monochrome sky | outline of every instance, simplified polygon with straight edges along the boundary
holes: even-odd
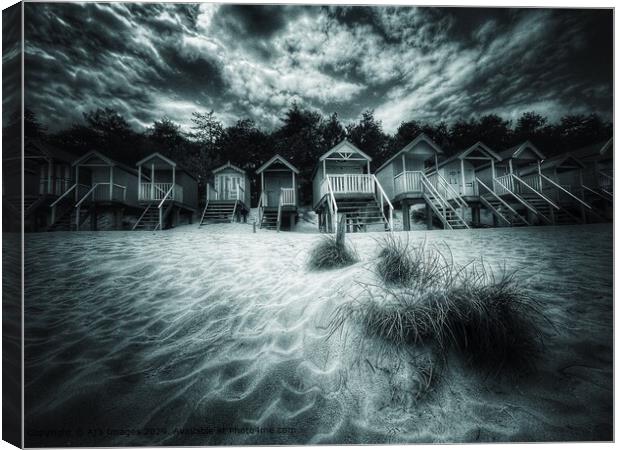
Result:
[[[610,121],[612,112],[612,15],[610,10],[575,10],[310,6],[253,6],[206,4],[70,3],[27,3],[25,19],[26,53],[26,103],[52,131],[82,120],[82,113],[100,107],[114,108],[139,130],[164,115],[188,127],[192,111],[213,111],[227,125],[247,116],[268,129],[278,125],[284,111],[294,102],[325,114],[337,112],[345,123],[357,119],[364,109],[372,108],[390,133],[404,120],[448,121],[495,112],[511,120],[525,111],[536,111],[554,120],[565,114],[597,112]]]

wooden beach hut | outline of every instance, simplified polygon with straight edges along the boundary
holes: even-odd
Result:
[[[480,210],[486,206],[485,198],[480,196],[480,191],[484,193],[490,189],[476,180],[476,170],[485,165],[493,165],[501,161],[501,157],[495,152],[482,142],[478,141],[473,145],[438,163],[437,167],[430,170],[428,177],[442,196],[461,212],[461,217],[475,227],[480,225]]]
[[[583,173],[583,182],[582,187],[584,194],[584,199],[599,210],[603,211],[608,219],[613,218],[613,182],[614,178],[613,157],[613,139],[611,138],[602,142],[598,142],[571,152],[574,157],[578,159],[584,164]]]
[[[501,162],[483,166],[476,171],[478,189],[484,190],[480,195],[484,200],[485,205],[493,212],[494,224],[508,226],[540,224],[550,224],[555,223],[555,214],[561,208],[532,184],[531,179],[524,179],[522,174],[528,174],[532,170],[536,170],[545,157],[531,142],[526,141],[520,144],[500,152]],[[503,220],[497,221],[498,217]]]
[[[50,205],[52,217],[50,230],[117,230],[126,228],[125,217],[139,210],[137,195],[138,174],[136,170],[122,163],[113,160],[98,151],[91,151],[72,162],[74,184]]]
[[[579,165],[575,157],[560,157],[547,159],[531,142],[527,141],[500,153],[501,163],[481,169],[477,174],[480,184],[492,185],[492,193],[486,191],[484,196],[490,206],[497,210],[503,210],[511,225],[524,224],[548,224],[581,223],[585,221],[588,214],[595,214],[591,206],[577,193],[572,192],[563,186],[560,179],[554,174],[553,170],[563,167],[570,173]]]
[[[261,228],[280,230],[281,229],[291,229],[296,222],[298,201],[298,193],[297,182],[299,170],[284,158],[276,154],[255,171],[260,177],[260,183],[261,189],[258,206],[259,212],[259,223]]]
[[[347,140],[343,140],[320,157],[312,175],[313,191],[313,207],[319,218],[319,230],[327,232],[334,232],[340,216],[346,215],[346,224],[349,231],[366,231],[368,226],[377,225],[382,225],[384,229],[393,229],[393,206],[377,178],[370,172],[370,163],[373,159]]]
[[[247,216],[250,210],[251,200],[251,190],[250,180],[246,171],[234,165],[230,161],[225,164],[213,170],[213,182],[208,184],[206,188],[206,200],[200,222],[200,226],[210,223],[220,222],[247,221]]]
[[[198,207],[198,182],[194,175],[181,167],[174,161],[159,153],[155,152],[136,163],[140,182],[135,191],[141,212],[133,226],[132,230],[161,230],[185,223],[192,223]]]
[[[21,227],[22,195],[22,180],[23,182],[23,197],[24,231],[45,231],[52,225],[52,212],[50,206],[69,189],[74,185],[74,176],[71,165],[77,156],[36,139],[26,138],[24,143],[23,174],[22,179],[22,163],[21,145],[17,139],[12,146],[8,141],[3,154],[3,226],[5,231],[19,231]]]
[[[445,193],[451,190],[447,181],[443,177],[438,175],[439,157],[445,153],[430,137],[422,133],[380,166],[376,173],[377,178],[385,190],[390,201],[394,204],[401,205],[403,216],[403,226],[405,230],[410,230],[410,207],[417,204],[425,204],[429,229],[431,226],[434,213],[446,229],[469,228],[460,211],[448,199]]]
[[[530,168],[522,171],[521,175],[524,181],[542,193],[556,203],[560,208],[554,216],[555,224],[568,223],[585,223],[589,221],[601,221],[605,219],[586,200],[584,189],[584,174],[585,164],[571,153],[564,153],[544,160],[535,168]]]

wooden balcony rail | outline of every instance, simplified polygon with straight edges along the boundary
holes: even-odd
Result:
[[[356,194],[361,193],[374,194],[374,183],[371,175],[367,174],[328,174],[321,184],[321,198],[328,193],[328,189],[327,184],[329,179],[331,183],[331,189],[333,194]]]
[[[160,201],[164,199],[182,202],[183,200],[183,187],[177,184],[167,183],[140,183],[139,192],[139,201]],[[166,195],[174,186],[169,196]]]
[[[281,188],[281,205],[284,206],[294,205],[296,204],[295,193],[295,189],[293,188]]]
[[[395,186],[395,193],[398,194],[410,192],[422,192],[423,188],[422,183],[422,177],[423,173],[420,171],[405,171],[395,176],[394,180]]]

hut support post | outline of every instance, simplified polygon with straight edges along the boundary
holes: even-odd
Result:
[[[142,170],[141,172],[142,166],[140,166],[142,165],[138,166],[138,200],[141,200],[142,198],[142,187],[141,189],[142,183]]]
[[[411,227],[410,226],[410,205],[408,201],[403,199],[402,204],[403,225],[403,229],[406,231],[410,231]]]
[[[427,223],[427,228],[428,230],[432,230],[432,210],[429,204],[427,203],[425,204]]]
[[[47,185],[48,185],[47,189],[47,193],[50,194],[52,193],[52,174],[53,166],[51,157],[48,161],[48,176]]]
[[[153,200],[154,200],[155,196],[154,195],[154,179],[155,181],[154,163],[152,163],[151,166],[151,194],[150,199]]]
[[[76,181],[75,179],[76,184],[78,184],[75,189],[74,197],[76,202],[79,200],[79,165],[76,165]]]
[[[461,191],[462,195],[466,195],[465,188],[466,190],[465,169],[464,159],[460,159],[461,173],[461,188],[460,193]],[[464,221],[465,215],[465,207],[461,205],[461,215]]]
[[[112,201],[113,197],[113,166],[110,166],[109,175],[109,200]]]
[[[177,200],[176,189],[175,182],[176,184],[176,179],[175,175],[176,169],[173,165],[172,176],[172,183],[173,187],[172,194],[172,198],[173,200]]]

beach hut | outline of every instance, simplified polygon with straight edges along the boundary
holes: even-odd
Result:
[[[598,142],[571,152],[574,157],[578,159],[584,164],[583,173],[583,186],[585,186],[588,198],[593,198],[600,197],[608,201],[613,200],[613,178],[614,174],[613,163],[613,139],[611,138],[602,142]]]
[[[571,152],[574,157],[578,159],[584,164],[582,189],[585,201],[604,214],[607,221],[613,219],[613,183],[614,172],[613,163],[613,139],[611,138],[605,141],[598,142]]]
[[[23,197],[24,231],[45,231],[52,223],[52,212],[50,206],[74,184],[74,179],[71,163],[76,159],[75,155],[37,139],[26,138],[24,143],[23,174],[22,178],[22,162],[21,145],[17,139],[12,146],[10,142],[5,143],[5,149],[3,155],[3,225],[5,231],[19,231],[21,227],[22,195],[22,179],[23,181]]]
[[[501,161],[501,157],[495,152],[482,142],[478,141],[473,145],[438,163],[437,167],[429,170],[428,177],[431,182],[443,197],[455,207],[461,211],[461,217],[475,226],[480,226],[480,209],[486,207],[486,199],[480,196],[481,190],[483,194],[490,190],[486,185],[476,179],[476,170],[486,165],[493,165]]]
[[[425,133],[421,133],[401,150],[396,153],[380,166],[376,173],[377,178],[385,190],[391,202],[401,206],[403,214],[403,226],[405,230],[410,230],[410,207],[417,204],[425,204],[429,229],[432,225],[432,214],[434,213],[446,229],[463,228],[469,228],[458,209],[442,193],[448,191],[447,181],[438,175],[439,157],[444,154],[443,150],[429,137]],[[433,175],[429,176],[432,171]]]
[[[134,224],[132,230],[161,230],[185,223],[192,223],[198,207],[198,183],[196,177],[172,160],[159,153],[155,152],[136,163],[140,182],[135,191],[141,212]]]
[[[532,171],[537,171],[540,164],[546,157],[531,142],[527,141],[500,152],[501,162],[483,166],[475,171],[479,189],[485,190],[480,197],[485,199],[487,205],[494,213],[494,220],[503,216],[508,223],[494,223],[498,225],[517,225],[550,224],[555,223],[556,212],[560,209],[559,205],[546,196],[539,187],[535,185],[532,175]]]
[[[200,226],[210,223],[219,222],[247,221],[247,216],[250,210],[251,198],[251,190],[250,180],[246,171],[232,164],[229,160],[227,163],[213,170],[213,182],[207,184],[206,191],[206,200],[200,222]]]
[[[260,177],[260,183],[261,189],[258,206],[259,212],[259,223],[261,228],[280,230],[282,228],[290,230],[294,225],[297,216],[298,196],[297,182],[299,170],[284,158],[276,154],[255,171]]]
[[[555,224],[568,223],[605,220],[600,215],[585,199],[583,185],[585,164],[571,153],[564,153],[544,160],[535,168],[529,168],[522,171],[521,176],[524,181],[542,193],[561,207],[554,215]]]
[[[319,218],[319,230],[327,232],[335,232],[337,222],[343,214],[346,218],[346,226],[349,231],[366,231],[368,226],[380,225],[385,229],[392,229],[392,222],[393,207],[383,188],[375,176],[370,172],[370,163],[373,159],[347,140],[343,140],[320,157],[312,175],[313,191],[313,207]]]
[[[50,205],[52,218],[49,230],[117,230],[125,227],[124,219],[128,213],[136,212],[139,208],[137,197],[138,174],[136,170],[122,163],[113,160],[97,151],[90,151],[72,163],[74,183]]]

